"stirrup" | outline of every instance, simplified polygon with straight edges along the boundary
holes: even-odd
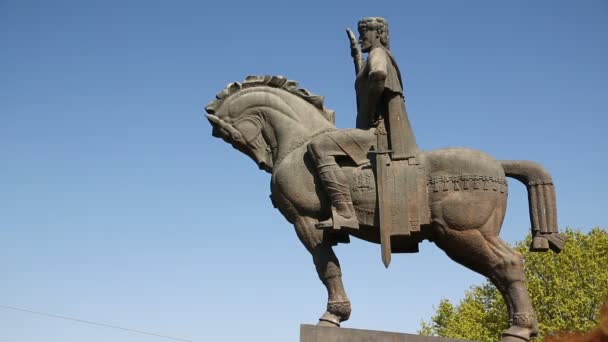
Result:
[[[328,229],[332,229],[337,231],[341,229],[342,227],[346,228],[359,229],[359,225],[358,218],[354,215],[347,219],[338,213],[333,205],[331,209],[332,213],[332,217],[326,220],[322,221],[315,225],[316,228],[324,230]]]

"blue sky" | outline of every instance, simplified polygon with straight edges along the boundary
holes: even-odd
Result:
[[[589,230],[593,226],[608,227],[606,192],[608,61],[608,3],[604,1],[384,1],[372,2],[188,1],[4,1],[0,1],[0,269],[0,305],[13,306],[199,341],[297,341],[300,323],[315,323],[325,308],[325,289],[318,280],[311,259],[290,226],[268,201],[270,175],[259,171],[249,159],[212,136],[202,108],[228,83],[252,74],[280,74],[299,81],[301,85],[326,98],[326,105],[336,111],[338,127],[355,126],[354,73],[344,29],[366,16],[386,16],[391,27],[391,47],[402,69],[410,117],[420,148],[427,149],[462,145],[484,150],[498,159],[529,159],[543,164],[552,174],[557,186],[559,225]],[[353,305],[353,316],[343,326],[414,333],[442,297],[458,301],[468,287],[484,279],[451,261],[434,244],[422,243],[419,255],[395,255],[388,271],[382,265],[378,246],[356,240],[335,249],[342,263],[345,286]],[[163,341],[159,338],[0,309],[0,341]],[[509,206],[501,237],[512,244],[524,238],[529,228],[525,187],[510,181]]]

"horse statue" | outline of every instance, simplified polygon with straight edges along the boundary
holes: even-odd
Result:
[[[334,112],[324,107],[323,98],[298,87],[298,83],[280,76],[249,76],[242,82],[229,83],[206,107],[207,117],[213,128],[212,133],[255,161],[259,168],[271,173],[271,197],[273,204],[295,228],[298,238],[311,254],[320,279],[327,289],[328,297],[326,310],[320,318],[318,325],[339,327],[351,314],[350,302],[343,286],[339,261],[332,248],[337,242],[348,242],[350,235],[376,244],[380,242],[379,229],[377,225],[377,198],[373,168],[368,164],[358,166],[346,160],[338,161],[350,180],[352,198],[361,228],[334,232],[317,229],[316,224],[329,215],[330,201],[322,189],[307,151],[307,144],[314,138],[334,129]],[[555,192],[551,176],[538,164],[528,161],[496,160],[481,151],[463,148],[447,148],[430,151],[422,151],[418,154],[422,183],[419,187],[425,197],[423,211],[429,219],[422,221],[419,229],[406,238],[391,240],[393,252],[417,252],[416,245],[425,239],[433,242],[453,260],[490,279],[504,297],[509,313],[509,328],[503,332],[501,342],[527,341],[538,334],[538,322],[528,294],[524,276],[522,256],[500,239],[499,234],[506,210],[507,198],[507,177],[515,178],[527,186],[533,238],[530,249],[534,251],[546,251],[550,249],[557,253],[562,249],[564,242],[557,229]],[[373,150],[375,140],[371,131],[371,138],[361,143]]]

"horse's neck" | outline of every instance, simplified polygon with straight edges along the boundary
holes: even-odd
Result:
[[[272,129],[276,140],[277,150],[275,161],[281,160],[288,154],[314,137],[327,131],[335,129],[334,125],[319,114],[315,113],[310,115],[310,117],[304,117],[295,119],[291,117],[276,112],[269,116],[269,120],[270,129]]]

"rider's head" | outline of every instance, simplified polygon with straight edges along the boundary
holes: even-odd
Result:
[[[366,42],[366,40],[377,39],[382,46],[389,49],[389,33],[388,24],[387,20],[381,17],[369,17],[361,19],[358,23],[358,29],[360,36],[360,40],[362,47],[363,52],[367,52],[372,48],[369,45],[373,42]]]

